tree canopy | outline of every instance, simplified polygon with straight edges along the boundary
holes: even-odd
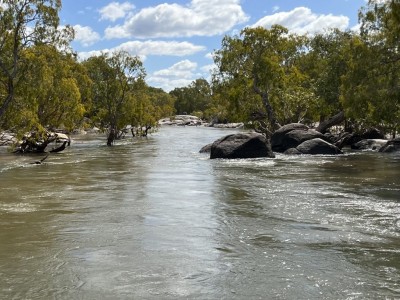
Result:
[[[8,129],[18,133],[35,132],[44,133],[48,130],[63,130],[67,132],[87,126],[97,126],[107,132],[107,144],[111,145],[131,128],[132,134],[146,135],[149,129],[157,125],[158,120],[176,113],[181,114],[187,113],[218,122],[244,122],[249,126],[268,135],[284,124],[298,122],[313,124],[320,122],[319,130],[324,132],[332,119],[337,123],[345,120],[355,130],[365,127],[373,126],[394,134],[399,130],[400,110],[400,1],[396,0],[381,1],[371,0],[359,12],[360,32],[332,29],[322,34],[310,35],[298,35],[279,25],[274,25],[269,28],[246,28],[236,35],[223,37],[220,48],[214,52],[215,69],[210,81],[200,77],[185,87],[177,87],[169,93],[147,85],[145,81],[146,72],[139,57],[123,51],[101,54],[80,62],[69,45],[75,33],[70,26],[59,26],[60,0],[2,0],[0,7],[0,130]]]

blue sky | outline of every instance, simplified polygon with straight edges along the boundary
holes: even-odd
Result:
[[[101,52],[108,52],[122,49],[141,57],[147,73],[146,79],[149,85],[169,91],[177,87],[186,86],[199,77],[209,79],[213,61],[211,55],[213,51],[220,48],[223,36],[237,33],[246,26],[263,26],[267,28],[273,24],[278,23],[287,27],[293,32],[311,34],[325,30],[330,27],[345,29],[356,28],[358,22],[357,17],[359,9],[366,4],[366,0],[171,0],[141,0],[114,1],[110,0],[64,0],[60,17],[63,25],[69,24],[75,28],[76,36],[72,46],[82,59]]]

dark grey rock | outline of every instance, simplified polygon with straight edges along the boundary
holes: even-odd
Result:
[[[240,158],[249,158],[268,157],[272,158],[275,157],[274,153],[272,152],[270,144],[266,137],[261,134],[255,133],[239,133],[237,134],[232,134],[219,139],[212,144],[210,154],[210,159],[221,158],[233,159]]]
[[[284,154],[291,155],[297,155],[304,154],[295,148],[290,148],[288,149],[284,152]]]
[[[315,155],[319,154],[324,155],[330,155],[343,154],[343,152],[337,147],[331,144],[320,138],[316,138],[314,139],[308,140],[304,142],[297,147],[297,150],[304,154],[310,154]]]
[[[306,130],[310,129],[306,125],[299,123],[292,123],[283,126],[273,133],[271,137],[271,146],[273,150],[273,151],[282,152],[292,147],[285,147],[284,144],[284,140],[287,133],[294,130]]]
[[[199,153],[210,153],[211,151],[211,149],[212,143],[209,144],[205,146],[200,149]]]
[[[316,138],[327,139],[323,134],[313,129],[310,129],[305,125],[297,123],[289,124],[284,126],[279,129],[272,135],[271,140],[271,146],[273,151],[280,152],[284,152],[291,148],[295,148],[299,145],[305,141]]]
[[[379,130],[376,128],[369,128],[361,134],[361,138],[364,139],[385,139],[385,135]]]
[[[389,141],[381,148],[380,148],[379,152],[387,153],[400,151],[400,138],[396,138]]]

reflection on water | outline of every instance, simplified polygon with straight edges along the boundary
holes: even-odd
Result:
[[[197,153],[202,146],[232,131],[203,128],[164,128],[145,140],[126,140],[111,148],[104,146],[104,139],[83,137],[76,138],[71,148],[62,153],[51,155],[43,165],[29,165],[38,157],[14,156],[0,150],[0,297],[8,299],[235,299],[389,299],[400,297],[400,170],[400,156],[375,153],[350,153],[340,156],[278,156],[274,159],[209,160],[207,155]]]

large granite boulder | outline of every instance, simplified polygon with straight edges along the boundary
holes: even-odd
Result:
[[[271,146],[273,151],[280,152],[284,152],[291,148],[295,148],[302,143],[308,140],[319,138],[324,140],[327,138],[323,134],[315,130],[311,129],[307,126],[303,124],[297,123],[288,124],[283,126],[275,132],[273,134],[271,138]]]
[[[303,154],[322,155],[330,155],[343,154],[343,152],[337,147],[332,144],[331,144],[320,138],[313,138],[315,139],[308,140],[302,143],[298,146],[297,145],[296,149]]]
[[[210,150],[210,158],[213,159],[220,158],[233,159],[242,158],[275,157],[274,153],[272,152],[271,147],[269,142],[264,135],[256,133],[239,133],[237,134],[231,134],[219,139],[212,144]]]
[[[382,152],[387,153],[400,151],[400,138],[396,138],[387,142],[383,147],[379,149],[379,152]]]

